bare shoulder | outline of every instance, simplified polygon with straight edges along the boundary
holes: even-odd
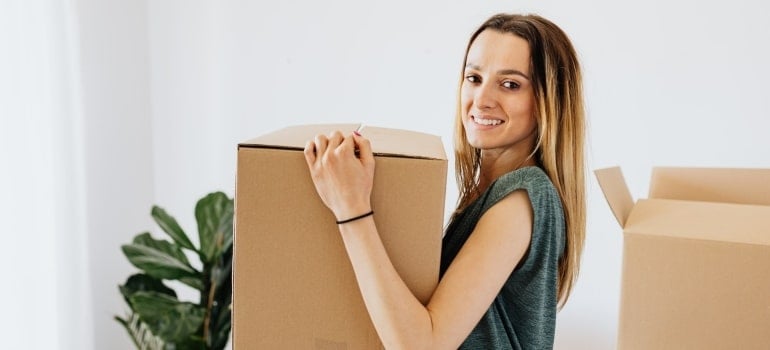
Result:
[[[443,336],[439,342],[455,349],[470,332],[494,299],[528,248],[532,234],[533,213],[527,192],[523,190],[516,190],[511,192],[492,206],[481,217],[473,231],[447,270],[428,306],[434,321],[434,326]]]
[[[532,224],[534,215],[528,192],[522,189],[517,189],[508,194],[493,205],[482,215],[472,235],[483,236],[487,235],[496,236],[500,239],[520,246],[524,239],[528,241],[531,236]]]

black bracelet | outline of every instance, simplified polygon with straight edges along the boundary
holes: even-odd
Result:
[[[344,220],[340,220],[336,221],[336,225],[337,223],[338,225],[348,223],[354,221],[370,216],[374,214],[373,210],[369,212],[362,215],[358,216],[348,219]]]

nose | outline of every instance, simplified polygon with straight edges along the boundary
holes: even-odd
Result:
[[[496,100],[494,88],[494,84],[488,82],[484,82],[475,89],[474,96],[474,104],[477,108],[482,109],[486,109],[493,108],[496,104]]]

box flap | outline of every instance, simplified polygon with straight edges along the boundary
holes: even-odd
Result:
[[[642,234],[705,240],[764,245],[770,246],[770,207],[766,206],[690,201],[662,199],[640,199],[636,204],[626,223],[625,230],[626,234]]]
[[[621,169],[618,167],[610,167],[612,168],[599,169],[594,171],[600,186],[607,201],[613,213],[621,227],[624,227],[634,205],[634,202],[623,176]]]
[[[445,160],[446,156],[443,145],[439,136],[419,132],[370,126],[366,125],[360,129],[360,133],[370,140],[375,155],[396,156]],[[351,133],[359,128],[362,124],[319,124],[313,125],[290,126],[250,140],[240,144],[241,147],[270,147],[288,149],[304,149],[306,142],[319,134],[328,134],[337,130],[347,133]]]
[[[328,134],[335,130],[339,130],[343,132],[351,132],[357,129],[361,124],[327,124],[307,125],[289,126],[260,136],[238,144],[241,146],[274,147],[278,148],[299,149],[304,149],[306,142],[318,134]]]
[[[770,169],[700,168],[657,167],[653,169],[649,197],[654,198],[748,204],[761,205],[770,205]]]

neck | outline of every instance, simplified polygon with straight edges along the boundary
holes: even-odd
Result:
[[[514,152],[510,152],[493,150],[482,150],[481,156],[479,180],[479,192],[484,192],[489,186],[493,182],[498,178],[505,174],[520,168],[537,165],[534,156],[530,157],[530,153],[522,154],[518,154]]]

